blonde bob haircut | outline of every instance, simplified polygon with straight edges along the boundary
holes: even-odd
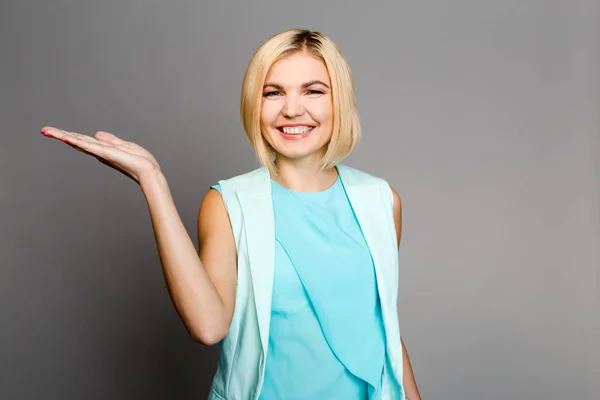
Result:
[[[262,132],[260,119],[264,85],[266,77],[271,66],[280,59],[295,53],[307,54],[321,60],[327,68],[332,87],[331,88],[333,111],[333,120],[332,135],[322,162],[321,169],[332,168],[349,154],[361,137],[361,129],[357,109],[353,80],[349,66],[335,43],[321,33],[307,30],[294,29],[282,32],[271,37],[256,51],[248,66],[243,80],[240,107],[242,121],[247,138],[253,146],[260,162],[273,173],[278,174],[274,162],[275,151],[265,138]]]

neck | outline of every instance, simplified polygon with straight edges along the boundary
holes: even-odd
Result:
[[[324,170],[321,169],[321,160],[287,159],[279,156],[274,162],[278,169],[278,174],[271,177],[275,182],[290,190],[305,192],[313,192],[322,191],[330,187],[335,183],[338,173],[336,168],[331,168]]]

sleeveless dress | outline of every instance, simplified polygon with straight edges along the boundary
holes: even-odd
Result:
[[[370,253],[341,181],[340,176],[330,188],[320,192],[301,192],[290,190],[271,180],[275,225],[275,261],[269,341],[264,381],[259,400],[313,400],[317,399],[346,400],[379,400],[381,396],[381,382],[385,352],[385,338],[373,264]],[[211,186],[220,191],[219,184]]]

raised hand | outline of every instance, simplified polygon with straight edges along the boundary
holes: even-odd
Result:
[[[139,183],[144,176],[160,171],[160,167],[153,155],[142,147],[132,142],[125,141],[110,133],[102,131],[97,132],[93,137],[78,133],[65,131],[52,127],[44,127],[40,132],[45,136],[61,140],[77,150],[93,156],[101,162],[119,171]]]

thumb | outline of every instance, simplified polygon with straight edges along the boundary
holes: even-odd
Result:
[[[102,141],[117,145],[125,143],[124,142],[124,141],[116,136],[108,132],[103,131],[99,131],[95,133],[95,138]]]

